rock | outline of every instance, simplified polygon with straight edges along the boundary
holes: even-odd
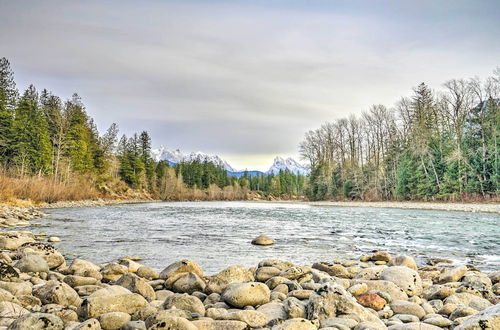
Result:
[[[44,305],[40,310],[40,312],[45,313],[56,315],[58,317],[64,322],[62,323],[78,321],[78,316],[76,312],[68,306],[64,306],[55,304],[47,304],[49,305]]]
[[[361,295],[356,297],[358,303],[363,306],[366,307],[371,308],[377,311],[382,310],[388,302],[379,296],[380,295],[374,294],[363,294]]]
[[[393,319],[399,319],[401,322],[406,323],[412,323],[419,322],[419,318],[417,316],[410,314],[395,314],[393,317]]]
[[[82,301],[77,292],[65,283],[62,283],[52,280],[47,282],[42,286],[33,291],[33,295],[37,297],[41,300],[43,304],[56,304],[66,306],[79,306]]]
[[[30,284],[22,282],[10,282],[0,281],[0,288],[5,290],[9,292],[13,295],[17,297],[23,295],[31,295],[32,293],[32,287]]]
[[[478,311],[470,307],[464,306],[465,305],[460,305],[450,314],[449,319],[452,320],[453,320],[469,316],[473,315],[478,313]]]
[[[280,271],[290,268],[294,266],[294,264],[288,261],[276,259],[266,259],[259,262],[258,267],[274,267],[280,269]]]
[[[122,326],[121,330],[147,330],[146,326],[144,321],[129,321]]]
[[[243,311],[232,312],[227,314],[223,316],[223,319],[228,320],[234,320],[244,322],[250,327],[254,328],[257,327],[262,327],[266,325],[269,321],[267,316],[261,312],[257,311],[247,310],[241,310]]]
[[[192,323],[184,318],[180,317],[170,317],[164,319],[160,322],[155,324],[148,328],[148,330],[158,330],[162,329],[167,330],[198,330],[198,328]]]
[[[390,305],[391,309],[393,310],[395,314],[408,314],[417,316],[421,320],[426,314],[423,308],[419,305],[415,303],[407,301],[401,300],[394,300]]]
[[[258,307],[257,310],[258,311],[264,314],[268,319],[269,320],[284,320],[288,318],[287,315],[286,308],[283,303],[275,302],[269,302]]]
[[[54,236],[50,237],[49,237],[47,241],[50,242],[59,242],[62,240],[58,237]]]
[[[305,303],[301,301],[296,298],[291,297],[284,300],[283,303],[284,309],[287,317],[286,317],[282,319],[293,318],[305,318],[306,316],[306,303]]]
[[[212,320],[204,319],[202,320],[196,320],[192,322],[198,330],[242,330],[247,329],[247,324],[243,322],[239,321],[231,320]]]
[[[134,293],[140,294],[142,296],[148,301],[156,300],[155,290],[147,283],[147,281],[140,277],[131,273],[129,273],[124,275],[117,280],[115,284],[122,286]]]
[[[9,250],[13,251],[18,249],[22,245],[25,243],[31,243],[35,242],[34,236],[32,233],[24,232],[4,232],[0,234],[0,250]]]
[[[165,309],[175,308],[192,312],[193,313],[197,313],[201,315],[205,315],[205,307],[201,301],[201,300],[196,297],[186,294],[174,294],[168,297],[167,297],[165,301],[162,306]]]
[[[19,275],[18,271],[11,266],[6,263],[2,261],[0,261],[0,281],[4,281],[8,282],[13,281],[17,281],[18,278],[19,280]]]
[[[178,278],[171,287],[174,292],[193,294],[192,293],[197,291],[202,292],[205,290],[206,285],[204,281],[195,273],[189,272],[191,273],[186,273]]]
[[[121,265],[117,263],[109,263],[107,264],[100,270],[102,277],[103,280],[112,281],[116,281],[120,279],[123,275],[128,273],[128,268],[125,266]]]
[[[30,313],[28,310],[15,303],[2,301],[4,302],[0,302],[0,321],[2,325],[9,325],[15,320],[25,315]]]
[[[355,296],[358,296],[364,294],[368,291],[368,286],[364,283],[358,283],[348,288],[348,292]]]
[[[282,277],[286,278],[290,280],[296,280],[307,274],[311,272],[311,267],[303,266],[295,266],[287,269],[281,272],[279,276]]]
[[[388,264],[390,266],[405,266],[416,271],[418,268],[414,258],[413,258],[409,256],[398,256],[396,257],[391,259]]]
[[[136,274],[137,275],[140,277],[151,280],[151,279],[155,279],[159,278],[159,274],[153,269],[149,267],[145,266],[142,266],[138,268]]]
[[[414,323],[399,324],[388,327],[389,330],[443,330],[439,327],[437,327],[433,325],[419,322],[412,322]]]
[[[388,328],[384,325],[382,325],[378,323],[368,322],[360,322],[355,328],[354,326],[354,330],[385,330]]]
[[[478,313],[465,319],[459,326],[455,327],[455,330],[467,330],[496,329],[500,329],[500,304],[498,304],[485,309]]]
[[[433,285],[428,287],[423,290],[423,297],[428,300],[434,300],[436,299],[443,300],[449,296],[455,293],[456,289],[448,286],[442,285]]]
[[[331,318],[341,314],[356,314],[359,318],[360,321],[368,321],[381,324],[382,323],[377,316],[371,313],[358,303],[354,297],[338,284],[326,283],[310,297],[307,307],[307,318],[311,320],[313,319],[317,319],[321,320]]]
[[[393,282],[405,291],[408,296],[416,296],[421,295],[423,289],[422,285],[422,281],[419,275],[416,271],[404,266],[395,266],[386,268],[381,274],[381,279]]]
[[[131,314],[142,309],[147,305],[147,301],[140,295],[131,293],[128,289],[122,288],[127,293],[117,292],[119,290],[108,290],[111,288],[106,288],[97,291],[83,301],[78,310],[79,315],[86,319],[95,317],[102,314],[112,312],[122,312]]]
[[[352,280],[350,284],[355,284],[362,283],[366,284],[368,288],[368,292],[373,291],[385,292],[390,296],[390,300],[407,300],[408,297],[404,290],[392,282],[388,281],[378,280]]]
[[[254,245],[258,245],[265,246],[272,245],[276,242],[274,240],[266,235],[262,234],[263,235],[260,235],[254,239],[253,239],[251,243]]]
[[[464,276],[467,271],[468,270],[466,266],[461,266],[449,269],[439,276],[437,282],[440,283],[457,282]]]
[[[49,272],[49,268],[47,262],[41,257],[37,255],[27,255],[20,259],[14,266],[17,268],[22,272],[28,273],[31,272],[35,273],[40,272]]]
[[[228,304],[235,307],[242,308],[246,306],[255,306],[262,305],[270,301],[270,291],[268,287],[264,284],[256,282],[251,282],[247,283],[235,283],[228,285],[221,296],[221,299]]]
[[[450,326],[454,323],[452,321],[441,316],[437,316],[439,317],[434,317],[426,318],[422,321],[425,323],[430,324],[441,328],[445,328]]]
[[[124,258],[126,259],[121,259],[119,260],[119,264],[120,264],[127,267],[127,271],[129,272],[136,273],[139,268],[143,266],[142,265],[130,259],[128,259]]]
[[[387,252],[381,251],[377,251],[370,256],[369,260],[372,261],[380,261],[389,262],[391,259],[391,255]]]
[[[7,329],[14,330],[24,330],[28,329],[33,330],[63,330],[63,324],[62,320],[58,317],[54,315],[45,313],[30,313],[22,316],[14,321]]]
[[[167,279],[172,276],[178,274],[183,273],[187,273],[191,272],[194,273],[200,277],[204,276],[203,272],[201,268],[197,263],[189,259],[185,259],[174,263],[166,267],[160,274],[160,278]]]
[[[318,328],[310,321],[305,319],[295,318],[297,319],[292,319],[288,320],[281,324],[277,325],[272,328],[272,330],[315,330]]]
[[[73,260],[73,261],[66,271],[70,274],[85,277],[91,277],[95,278],[99,281],[102,280],[102,276],[100,272],[100,267],[88,261],[78,258]]]
[[[98,283],[97,279],[93,277],[87,277],[75,275],[69,275],[65,277],[63,281],[70,286],[74,288],[77,287],[83,286],[94,285]]]
[[[131,320],[131,316],[129,314],[121,312],[112,312],[108,313],[105,313],[98,316],[97,319],[99,322],[102,329],[108,330],[118,329],[122,328],[123,325]]]
[[[500,282],[500,271],[497,271],[490,273],[488,276],[492,282],[492,284],[496,284]]]
[[[320,321],[321,328],[325,328],[329,327],[333,328],[337,328],[337,329],[342,326],[348,328],[346,329],[351,329],[355,327],[358,323],[359,322],[355,320],[350,318],[346,318],[334,317],[336,318],[331,318],[323,320]]]
[[[145,319],[145,324],[147,328],[152,326],[172,317],[179,317],[184,318],[188,320],[192,320],[192,314],[190,311],[179,309],[173,308],[173,309],[154,311],[147,311],[145,314],[143,311],[142,315],[138,315],[134,314],[133,318],[136,318],[137,315],[141,318],[144,318],[144,316],[149,315]]]
[[[464,305],[468,307],[474,308],[475,310],[480,311],[489,307],[492,305],[489,301],[485,299],[472,294],[463,292],[464,293],[456,293],[450,296],[444,300],[444,305],[449,304]]]
[[[102,329],[98,320],[94,318],[91,318],[81,323],[72,330],[100,330]]]
[[[312,268],[325,272],[332,276],[343,278],[352,278],[351,274],[346,267],[343,266],[338,264],[333,264],[325,262],[321,262],[317,263],[313,263]]]
[[[357,279],[372,280],[379,280],[382,272],[389,267],[382,265],[380,266],[376,266],[368,268],[362,270],[353,277]]]
[[[275,276],[278,276],[281,272],[281,270],[275,267],[268,266],[256,268],[255,277],[256,281],[263,282],[265,282],[271,278]]]
[[[214,276],[211,277],[207,283],[206,290],[211,293],[221,293],[229,284],[236,283],[243,283],[250,282],[254,281],[254,277],[251,271],[250,271],[243,266],[237,265],[235,266],[230,266]]]
[[[31,254],[35,254],[43,258],[47,262],[49,269],[54,269],[64,264],[65,260],[61,253],[58,251],[51,245],[47,243],[37,242],[28,242],[21,245],[17,250],[25,255]]]

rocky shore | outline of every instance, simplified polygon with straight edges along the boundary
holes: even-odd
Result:
[[[0,234],[0,329],[171,329],[204,330],[271,329],[275,330],[316,329],[364,330],[369,329],[458,329],[500,329],[500,270],[487,274],[466,266],[454,267],[444,264],[418,267],[411,256],[391,256],[384,251],[362,256],[357,260],[339,260],[315,263],[307,266],[294,264],[284,260],[263,260],[252,268],[235,265],[222,270],[217,274],[210,276],[193,260],[181,260],[165,267],[161,272],[141,264],[138,257],[125,257],[105,264],[97,265],[88,260],[76,259],[70,262],[51,244],[44,242],[47,238],[20,231]]]

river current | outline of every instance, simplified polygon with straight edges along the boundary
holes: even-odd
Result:
[[[313,206],[302,204],[243,202],[176,202],[172,203],[149,203],[118,205],[99,207],[49,209],[50,216],[33,221],[38,224],[29,229],[36,233],[45,232],[52,236],[58,236],[63,241],[54,244],[69,259],[79,257],[98,263],[108,262],[121,257],[133,255],[144,258],[142,263],[160,270],[175,261],[186,258],[196,260],[209,275],[231,265],[241,264],[250,267],[267,258],[277,258],[289,260],[299,264],[310,265],[314,262],[355,259],[374,250],[385,250],[394,255],[410,255],[416,258],[418,263],[423,264],[430,258],[443,258],[453,260],[455,264],[471,264],[484,271],[500,270],[500,228],[498,214],[396,209]],[[260,234],[265,234],[277,240],[275,245],[264,247],[250,244],[251,240]]]

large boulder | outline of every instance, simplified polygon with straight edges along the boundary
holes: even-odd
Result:
[[[24,315],[29,314],[29,311],[21,306],[15,303],[2,301],[1,303],[0,301],[0,326],[6,326],[10,325],[13,321],[23,316]]]
[[[235,307],[242,308],[246,306],[255,306],[262,305],[270,301],[270,291],[267,285],[262,283],[254,282],[250,282],[248,283],[235,283],[228,285],[222,294],[221,299],[226,303],[230,305]]]
[[[148,283],[146,280],[132,273],[129,273],[124,275],[117,280],[115,284],[124,287],[134,293],[140,294],[142,296],[147,300],[150,301],[154,300],[156,297],[154,289]]]
[[[38,255],[34,254],[32,255],[27,255],[20,259],[14,266],[20,270],[22,272],[27,273],[31,272],[35,273],[40,272],[49,272],[49,268],[48,264],[45,260],[45,259]]]
[[[254,281],[254,277],[251,271],[243,266],[240,265],[230,266],[219,273],[211,277],[207,283],[206,290],[211,293],[221,293],[229,284],[236,283],[243,283],[250,282]]]
[[[491,302],[483,298],[477,296],[473,294],[464,292],[458,293],[453,294],[444,300],[444,305],[448,304],[463,305],[474,309],[480,311],[492,306]]]
[[[47,243],[37,242],[29,242],[21,245],[18,249],[18,251],[25,255],[34,254],[38,255],[44,259],[47,263],[50,269],[54,269],[64,264],[65,260],[62,254],[53,246]]]
[[[316,319],[322,320],[334,317],[344,314],[356,314],[360,321],[367,321],[382,324],[380,320],[376,315],[371,313],[357,302],[356,299],[341,286],[333,283],[326,283],[315,292],[310,298],[307,307],[307,318],[311,320]]]
[[[191,272],[196,274],[200,277],[204,276],[203,272],[201,268],[197,263],[193,261],[188,259],[183,259],[185,260],[178,261],[166,267],[160,274],[160,278],[167,279],[172,276],[182,273],[187,273]]]
[[[191,294],[197,291],[202,293],[205,289],[206,285],[205,281],[201,278],[195,273],[190,272],[186,273],[180,275],[175,282],[171,285],[171,289],[176,292],[183,293],[187,293]]]
[[[464,276],[468,269],[466,266],[458,266],[460,267],[455,267],[447,270],[443,273],[441,274],[437,280],[438,284],[439,283],[458,282]]]
[[[22,316],[14,321],[8,328],[10,330],[24,330],[28,329],[33,330],[63,330],[63,321],[58,317],[54,315],[46,313],[31,313]]]
[[[381,280],[386,280],[394,283],[398,286],[403,289],[408,296],[417,296],[421,295],[423,289],[422,285],[422,281],[420,276],[418,272],[405,266],[392,266],[394,267],[389,267],[382,272],[380,276]]]
[[[47,282],[42,286],[38,288],[33,291],[33,295],[37,297],[45,304],[56,304],[66,306],[80,306],[82,300],[81,299],[78,294],[75,290],[65,283],[58,282],[53,280]]]

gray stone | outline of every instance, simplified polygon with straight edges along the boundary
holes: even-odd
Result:
[[[37,273],[38,272],[49,272],[49,267],[46,261],[41,257],[37,255],[26,255],[17,262],[14,266],[20,270],[22,272],[28,273],[29,272]]]
[[[45,313],[29,313],[31,314],[26,314],[15,320],[7,329],[14,330],[24,330],[28,329],[33,330],[63,330],[63,324],[62,320],[58,317],[54,315]]]
[[[389,267],[382,272],[380,278],[383,280],[391,281],[404,290],[408,296],[420,296],[423,290],[422,281],[419,274],[414,270],[404,266],[392,266],[394,267]]]

